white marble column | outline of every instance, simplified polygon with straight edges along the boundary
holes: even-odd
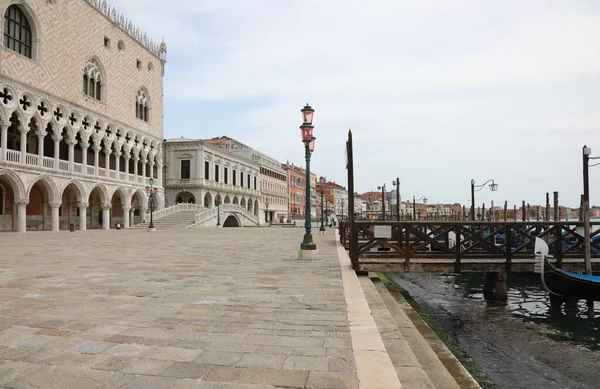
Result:
[[[146,157],[142,157],[142,177],[144,177],[144,181],[142,182],[145,182],[146,176],[147,159]]]
[[[101,227],[105,230],[109,230],[110,228],[110,210],[112,206],[110,205],[103,205],[102,208],[103,222],[103,226]]]
[[[134,173],[133,173],[135,177],[137,177],[138,173],[138,166],[139,156],[135,155],[133,156],[134,162]],[[137,181],[137,178],[135,178],[136,179]]]
[[[129,221],[130,214],[129,216],[131,208],[129,207],[124,206],[122,207],[123,211],[123,228],[127,229],[130,228],[130,219]]]
[[[162,182],[162,172],[163,166],[161,162],[159,162],[157,168],[157,185],[160,189],[161,188],[163,187]]]
[[[98,176],[99,172],[99,153],[101,149],[102,148],[98,145],[94,145],[93,147],[94,155],[94,175],[97,176]]]
[[[72,173],[74,170],[74,148],[76,141],[75,139],[67,139],[66,142],[68,146],[68,171]]]
[[[56,202],[52,202],[50,203],[51,209],[51,226],[52,226],[51,230],[54,231],[59,231],[59,209],[61,205],[61,203]]]
[[[26,209],[28,202],[27,200],[18,200],[20,201],[16,201],[17,207],[17,231],[20,232],[26,232]]]
[[[148,208],[146,207],[140,207],[140,215],[142,222],[150,223],[149,222],[149,215],[146,221],[146,214],[148,210]],[[146,199],[145,199],[146,201],[148,200]]]
[[[0,126],[0,162],[4,162],[6,160],[7,140],[7,131],[10,125],[10,123],[1,123]]]
[[[37,132],[36,134],[38,137],[38,167],[43,167],[44,146],[44,139],[46,134],[43,132]]]
[[[53,135],[52,138],[54,142],[54,169],[58,170],[59,168],[59,147],[61,138],[55,135]]]
[[[120,171],[120,156],[123,154],[119,151],[117,151],[115,155],[116,160],[115,163],[116,179],[119,179]]]
[[[82,231],[86,231],[87,229],[87,210],[88,204],[86,203],[80,203],[79,206],[79,213],[80,211],[79,220],[80,230]]]
[[[27,134],[29,131],[29,127],[25,126],[19,126],[17,127],[20,132],[20,140],[21,144],[20,157],[20,161],[19,161],[22,165],[26,164],[27,141]]]
[[[134,214],[135,210],[132,208],[131,208],[128,216],[130,221],[129,224],[131,226],[135,225],[135,218]]]
[[[86,142],[81,142],[80,145],[82,149],[82,174],[87,175],[87,159],[88,147],[88,143]]]
[[[105,150],[105,177],[109,178],[110,164],[111,148],[110,146],[106,146],[104,152]]]

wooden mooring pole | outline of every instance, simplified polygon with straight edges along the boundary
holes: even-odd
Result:
[[[507,219],[507,202],[505,199],[504,206],[504,220],[506,223]]]
[[[522,221],[526,221],[526,207],[525,202],[523,199],[522,206]]]
[[[553,193],[554,201],[554,221],[559,221],[560,219],[559,199],[559,193],[558,191],[554,191]]]
[[[548,222],[550,221],[550,199],[549,194],[550,193],[546,192],[546,204],[545,217],[545,221]]]
[[[348,199],[349,231],[350,238],[349,249],[350,258],[352,266],[355,271],[358,269],[358,232],[354,212],[355,212],[354,201],[354,184],[353,161],[353,152],[352,133],[350,129],[348,132],[348,139],[346,143],[346,166],[348,177],[348,193],[350,194]]]

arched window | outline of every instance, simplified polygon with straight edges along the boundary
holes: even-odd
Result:
[[[98,62],[94,59],[89,59],[86,63],[83,74],[83,93],[97,100],[102,100],[102,74]]]
[[[4,43],[5,47],[29,58],[32,58],[32,33],[29,21],[23,11],[16,5],[10,5],[7,9],[4,16]]]
[[[137,92],[136,103],[136,117],[147,122],[149,121],[149,117],[148,113],[149,109],[149,102],[147,94],[145,90],[141,89]]]

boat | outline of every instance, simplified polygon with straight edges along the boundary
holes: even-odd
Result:
[[[535,249],[536,258],[539,258],[541,265],[541,280],[544,287],[549,293],[560,296],[587,300],[600,301],[600,276],[590,275],[583,274],[565,271],[557,268],[548,261],[548,246],[546,242],[540,238],[536,238]]]

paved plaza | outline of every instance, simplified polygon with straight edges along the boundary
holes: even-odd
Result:
[[[337,249],[331,231],[325,236],[315,233],[322,259],[314,262],[300,262],[295,259],[303,233],[302,229],[247,228],[243,229],[196,229],[149,232],[137,230],[13,234],[0,234],[0,388],[29,388],[216,389],[317,388],[358,388]]]

